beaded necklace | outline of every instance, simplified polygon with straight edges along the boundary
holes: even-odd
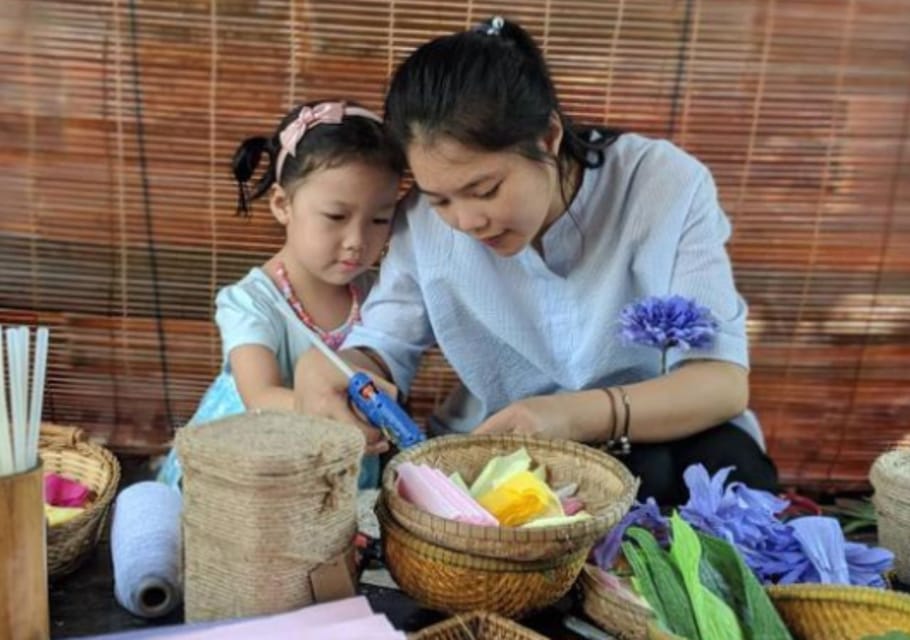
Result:
[[[319,336],[327,346],[334,350],[338,349],[341,345],[353,326],[360,321],[360,296],[352,282],[348,285],[352,301],[350,313],[342,326],[331,331],[327,331],[318,326],[310,315],[305,309],[295,293],[288,277],[287,271],[283,263],[279,262],[275,269],[278,288],[299,319]]]

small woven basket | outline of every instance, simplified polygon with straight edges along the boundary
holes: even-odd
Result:
[[[910,629],[910,595],[886,590],[855,586],[807,584],[767,587],[768,594],[790,632],[799,640],[854,640],[871,635],[880,635],[889,631]],[[652,615],[630,615],[631,610],[625,600],[617,598],[583,578],[584,610],[597,624],[619,638],[662,640],[678,638],[657,625]]]
[[[409,635],[409,640],[546,640],[544,636],[538,634],[512,621],[495,614],[487,612],[476,612],[459,615]]]
[[[524,561],[489,558],[451,550],[420,539],[396,522],[380,500],[376,508],[385,560],[390,573],[403,591],[427,607],[452,613],[480,610],[494,612],[509,618],[517,618],[555,603],[572,587],[586,559],[589,550],[583,549],[545,560]]]
[[[602,628],[621,640],[645,640],[648,636],[647,626],[655,618],[652,611],[625,598],[610,590],[597,578],[591,565],[586,563],[579,580],[583,595],[582,605],[585,613]]]
[[[83,512],[70,520],[47,529],[48,578],[55,579],[72,572],[88,557],[102,535],[120,479],[120,464],[106,448],[88,441],[83,430],[77,427],[62,426],[45,423],[41,427],[39,442],[39,454],[42,460],[45,473],[55,473],[88,487],[94,497]]]
[[[598,450],[575,442],[517,435],[498,435],[476,436],[451,435],[435,438],[426,443],[399,453],[388,465],[383,476],[383,494],[390,512],[398,523],[417,537],[444,548],[477,556],[513,560],[541,560],[587,550],[621,520],[630,507],[637,492],[638,482],[620,461]],[[396,488],[396,470],[403,462],[422,463],[437,468],[447,475],[457,471],[470,484],[493,456],[510,454],[524,446],[535,463],[546,466],[550,486],[578,483],[578,496],[593,517],[569,524],[536,528],[478,526],[454,521],[423,511],[400,496]]]
[[[878,520],[878,543],[895,553],[895,571],[899,579],[906,584],[910,584],[910,506],[910,449],[900,449],[886,452],[877,459],[870,472],[870,480],[875,490],[873,500]]]
[[[855,586],[801,584],[768,587],[769,595],[788,628],[796,637],[805,640],[853,640],[897,630],[904,631],[910,630],[910,595],[886,590]]]

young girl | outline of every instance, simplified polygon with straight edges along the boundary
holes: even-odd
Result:
[[[395,72],[386,100],[386,124],[406,153],[416,186],[396,224],[378,284],[363,309],[363,323],[346,338],[344,356],[353,363],[381,374],[380,360],[396,384],[407,392],[423,351],[437,342],[462,381],[431,422],[435,432],[530,433],[603,445],[615,440],[632,443],[622,459],[642,480],[641,494],[668,504],[685,500],[682,471],[699,461],[712,471],[731,464],[737,468],[731,477],[763,490],[776,487],[776,468],[765,454],[761,430],[748,409],[748,362],[745,303],[736,291],[725,245],[731,231],[707,167],[668,142],[594,127],[576,127],[563,115],[543,56],[524,29],[497,17],[475,30],[442,37],[420,46]],[[657,353],[623,344],[616,332],[622,307],[641,298],[674,294],[690,298],[711,310],[720,327],[712,347],[669,353],[668,373],[662,373]],[[312,354],[305,354],[296,366],[296,388],[301,410],[356,420],[341,400],[344,380]]]
[[[376,262],[389,236],[404,159],[383,128],[380,117],[365,109],[340,102],[324,102],[297,106],[283,119],[272,138],[256,137],[245,140],[233,155],[233,172],[240,189],[238,212],[248,213],[248,202],[268,193],[271,213],[286,230],[285,245],[263,265],[252,268],[242,280],[224,288],[217,294],[215,318],[222,340],[223,366],[189,423],[193,425],[252,409],[293,409],[293,369],[299,355],[312,346],[301,325],[314,330],[330,347],[337,349],[360,319],[362,301],[373,281],[368,269]],[[159,480],[178,487],[181,475],[178,461],[172,450],[160,472]],[[378,461],[375,455],[365,456],[360,479],[360,487],[375,486],[378,480]],[[384,451],[388,445],[380,440],[378,430],[363,425],[369,455]],[[248,185],[263,155],[268,159],[268,168],[249,193]]]

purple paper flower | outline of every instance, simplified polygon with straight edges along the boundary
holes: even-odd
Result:
[[[726,540],[735,546],[751,569],[762,582],[784,584],[807,582],[826,582],[872,586],[885,586],[882,574],[893,565],[893,555],[890,551],[845,541],[839,523],[833,518],[813,516],[782,522],[778,516],[789,506],[789,502],[764,491],[752,489],[737,481],[723,487],[733,468],[720,469],[712,478],[701,464],[689,467],[684,473],[684,479],[690,492],[690,500],[680,508],[680,515],[696,528]]]
[[[658,348],[662,355],[662,371],[666,373],[666,354],[668,349],[676,347],[684,350],[709,347],[713,342],[718,326],[709,309],[699,305],[693,300],[674,295],[666,297],[648,297],[625,306],[620,314],[620,335],[627,343]]]
[[[669,534],[669,519],[661,515],[659,507],[653,497],[649,497],[645,503],[636,502],[630,510],[616,526],[594,547],[592,554],[595,564],[607,572],[612,568],[619,553],[624,535],[627,529],[632,526],[640,526],[651,531],[661,544],[665,544]]]
[[[845,541],[839,524],[833,517],[809,516],[783,522],[780,518],[790,502],[765,491],[752,489],[740,482],[727,483],[732,467],[721,469],[711,477],[701,463],[686,468],[684,479],[690,494],[688,502],[679,508],[680,516],[696,529],[723,539],[734,546],[761,582],[768,584],[788,584],[810,582],[826,582],[881,587],[887,586],[882,575],[893,566],[894,555],[888,550]],[[643,503],[637,503],[623,519],[591,552],[595,563],[605,570],[612,569],[627,527],[637,525],[651,530],[662,544],[666,544],[669,536],[668,519],[662,516],[653,497]]]

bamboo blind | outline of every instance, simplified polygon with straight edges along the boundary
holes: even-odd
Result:
[[[188,417],[219,365],[219,343],[211,318],[214,293],[279,247],[280,229],[260,205],[251,221],[233,217],[235,192],[226,167],[235,145],[246,135],[269,132],[277,117],[296,101],[331,96],[350,97],[378,110],[389,72],[417,44],[500,12],[519,20],[539,39],[551,62],[567,112],[577,117],[674,140],[711,166],[735,230],[730,248],[740,288],[751,305],[752,401],[786,481],[804,486],[847,487],[863,486],[871,458],[907,436],[910,419],[910,277],[910,135],[910,4],[904,0],[528,0],[524,2],[328,0],[29,0],[0,8],[0,122],[4,143],[0,152],[0,323],[40,323],[53,327],[46,414],[57,422],[80,424],[115,447],[158,450]],[[424,417],[454,380],[437,352],[426,363],[415,394],[414,411]]]

